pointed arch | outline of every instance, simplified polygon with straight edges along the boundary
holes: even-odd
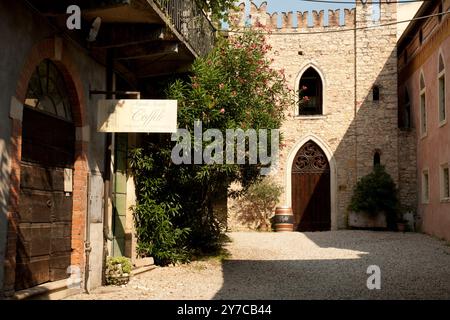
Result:
[[[438,68],[438,73],[439,73],[445,70],[445,63],[443,57],[442,50],[439,50]]]
[[[444,125],[447,121],[446,101],[446,88],[445,65],[445,61],[443,57],[442,49],[440,49],[438,55],[438,67],[437,80],[438,84],[437,88],[438,92],[437,91],[438,103],[438,120],[440,126]]]
[[[326,80],[322,71],[317,65],[312,62],[308,62],[302,66],[295,80],[294,86],[296,99],[295,100],[295,107],[294,109],[297,116],[322,115],[326,115],[326,89],[327,83],[326,85]],[[299,109],[300,100],[301,92],[300,93],[301,88],[302,78],[307,72],[311,72],[313,75],[317,76],[317,80],[320,81],[320,113],[304,114],[300,114]]]
[[[423,70],[420,71],[419,82],[419,88],[420,116],[420,136],[423,137],[427,135],[427,126],[428,128],[427,119],[427,107],[426,86],[426,82],[425,82]]]
[[[377,166],[381,165],[381,150],[377,149],[374,152],[373,158],[373,162],[374,168]]]
[[[425,89],[426,87],[424,76],[423,70],[421,70],[420,75],[419,88],[421,91]]]
[[[405,86],[404,90],[404,94],[403,121],[403,127],[408,129],[413,127],[412,126],[411,107],[411,103],[409,94],[407,86]]]
[[[318,145],[322,149],[326,156],[330,167],[330,182],[331,224],[331,230],[338,230],[337,219],[338,214],[337,205],[337,171],[336,162],[333,153],[327,144],[319,137],[313,134],[308,134],[299,139],[291,149],[288,155],[285,167],[285,182],[286,200],[285,205],[292,208],[292,168],[295,157],[298,152],[308,141],[312,141]]]

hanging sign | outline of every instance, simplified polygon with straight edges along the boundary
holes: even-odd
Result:
[[[172,133],[177,131],[177,100],[141,100],[137,99],[129,100],[121,99],[123,100],[100,100],[98,104],[97,129],[100,132],[108,132],[151,133]]]

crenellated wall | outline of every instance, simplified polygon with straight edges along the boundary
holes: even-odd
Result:
[[[246,17],[246,6],[244,2],[238,6],[238,10],[230,14],[231,28],[238,28],[243,27],[248,20],[252,27],[262,27],[271,30],[276,31],[291,30],[289,31],[306,29],[319,28],[354,27],[355,23],[355,9],[344,9],[343,19],[341,22],[341,9],[329,10],[326,14],[324,10],[316,11],[317,10],[298,12],[267,13],[267,2],[263,2],[259,7],[254,3],[250,1],[250,15]],[[312,24],[308,25],[308,16],[312,16]],[[325,25],[325,15],[328,14],[328,23]],[[281,26],[278,24],[281,19]]]

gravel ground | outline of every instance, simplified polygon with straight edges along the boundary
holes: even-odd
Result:
[[[450,244],[422,234],[385,232],[355,231],[333,231],[312,233],[263,233],[249,232],[229,233],[232,242],[226,245],[231,257],[221,263],[217,258],[173,267],[157,268],[149,272],[136,276],[125,287],[101,287],[90,294],[74,295],[69,299],[155,299],[159,300],[250,299],[450,299]],[[381,270],[381,290],[369,290],[366,285],[368,276],[367,269],[371,265],[378,265]]]

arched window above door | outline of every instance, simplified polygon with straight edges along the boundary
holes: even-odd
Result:
[[[72,122],[72,114],[68,91],[65,85],[65,81],[63,76],[54,63],[48,59],[44,59],[37,67],[30,80],[27,91],[25,102],[25,106],[29,107],[52,116]]]
[[[299,91],[299,115],[319,115],[323,114],[323,86],[322,79],[320,75],[313,67],[309,67],[302,75],[300,79],[298,93]]]
[[[66,87],[65,80],[62,74],[55,64],[51,60],[45,59],[39,64],[30,79],[29,82],[24,105],[22,129],[22,161],[37,164],[44,166],[71,168],[73,167],[75,151],[75,126],[73,122],[71,105],[69,100],[70,94]]]

